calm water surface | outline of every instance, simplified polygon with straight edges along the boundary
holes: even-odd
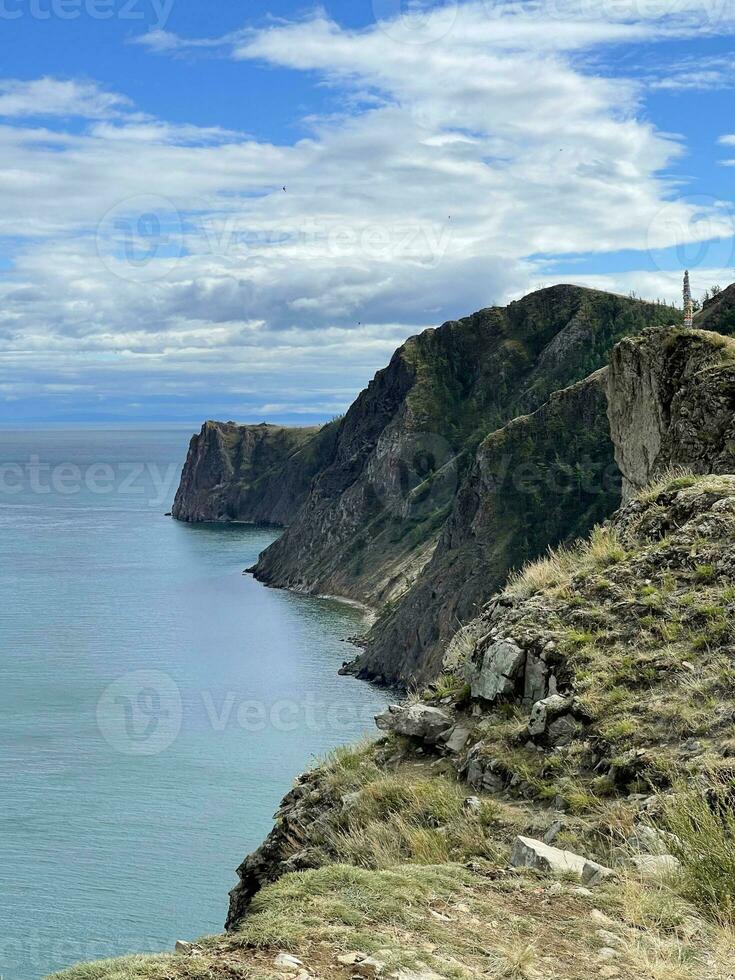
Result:
[[[33,980],[78,960],[171,948],[176,939],[222,930],[234,868],[268,830],[279,799],[310,758],[372,729],[371,717],[386,701],[380,692],[335,672],[352,650],[343,640],[364,626],[360,612],[344,605],[266,589],[241,572],[277,534],[264,528],[183,525],[162,516],[170,509],[190,431],[160,429],[0,431],[0,975],[6,980]]]

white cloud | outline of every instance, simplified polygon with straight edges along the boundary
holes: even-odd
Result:
[[[660,69],[650,76],[650,86],[655,89],[674,92],[679,91],[707,91],[721,90],[735,87],[735,68],[732,57],[701,57],[680,59],[672,64]]]
[[[339,385],[344,405],[403,337],[421,327],[511,298],[548,279],[540,255],[662,248],[731,235],[735,226],[729,206],[713,199],[688,203],[665,174],[683,151],[680,139],[657,130],[639,111],[640,87],[636,80],[605,77],[581,56],[601,44],[682,36],[685,30],[729,30],[727,17],[703,19],[704,0],[675,0],[672,16],[651,15],[662,3],[615,2],[605,17],[587,2],[461,5],[427,14],[412,13],[358,32],[344,29],[320,14],[298,23],[280,23],[195,45],[227,52],[229,56],[318,74],[343,100],[343,114],[308,120],[309,136],[282,146],[219,129],[172,124],[138,114],[125,100],[87,84],[39,80],[44,98],[31,98],[25,89],[0,89],[16,121],[0,127],[0,235],[19,240],[12,269],[0,279],[0,359],[15,383],[92,385],[123,392],[125,377],[140,397],[176,398],[193,405],[214,385],[218,397],[248,388],[259,393],[253,404],[292,405],[296,411],[325,402],[324,393]],[[638,273],[596,278],[610,287],[670,298],[678,295],[677,275]],[[82,132],[20,121],[27,115],[87,116]],[[157,31],[145,40],[151,51],[180,52],[192,44]],[[437,43],[416,43],[441,32]]]
[[[115,93],[106,92],[93,82],[89,82],[43,77],[35,80],[25,81],[10,79],[0,81],[0,117],[29,117],[54,116],[98,119],[114,117],[129,109],[131,104],[127,98]]]

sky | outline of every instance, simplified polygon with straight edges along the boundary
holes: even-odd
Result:
[[[404,339],[421,330],[561,281],[680,302],[682,268],[690,267],[695,293],[735,281],[735,3],[724,0],[451,0],[436,4],[395,0],[334,0],[321,6],[279,0],[0,0],[0,423],[199,421],[209,418],[312,424],[340,414]]]

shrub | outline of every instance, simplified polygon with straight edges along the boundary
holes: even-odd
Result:
[[[735,925],[735,793],[735,782],[720,774],[709,774],[707,790],[678,789],[676,793],[665,801],[663,814],[665,827],[673,836],[670,841],[672,852],[682,864],[682,889],[685,896],[706,916],[723,924]]]

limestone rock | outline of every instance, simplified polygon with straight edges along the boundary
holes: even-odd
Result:
[[[469,677],[472,697],[493,701],[499,696],[512,694],[515,690],[516,682],[521,669],[525,664],[526,654],[513,639],[502,639],[490,645],[484,653],[479,666],[470,667]]]
[[[274,960],[274,965],[275,967],[289,971],[298,972],[303,965],[302,961],[293,955],[286,953],[279,953]]]
[[[536,702],[532,707],[528,727],[529,734],[533,737],[543,736],[546,732],[548,725],[561,715],[567,712],[571,705],[570,700],[556,694]]]
[[[464,725],[457,725],[447,733],[444,737],[445,746],[448,752],[455,754],[460,753],[469,740],[471,733],[471,728]]]
[[[679,860],[671,854],[642,854],[632,857],[632,863],[640,875],[645,879],[656,880],[674,875],[682,868]]]
[[[381,730],[390,732],[409,737],[416,738],[435,744],[445,732],[452,727],[453,719],[447,712],[435,707],[419,703],[407,706],[392,705],[375,717],[376,726]]]
[[[531,868],[544,872],[555,873],[571,873],[577,875],[584,884],[598,884],[601,880],[614,874],[612,870],[572,852],[558,849],[535,839],[520,836],[515,839],[510,861],[511,866]]]

